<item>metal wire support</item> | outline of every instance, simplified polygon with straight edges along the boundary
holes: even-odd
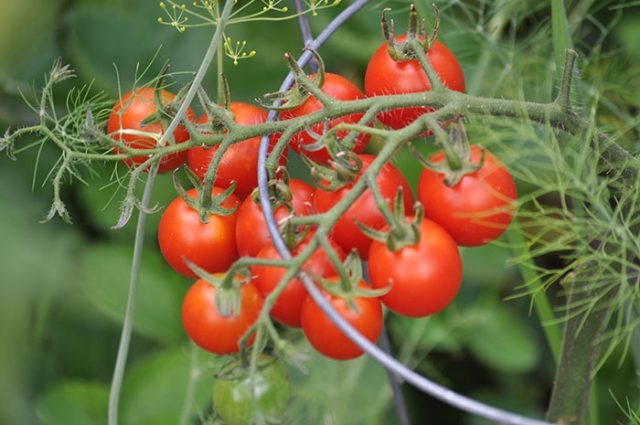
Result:
[[[345,335],[391,373],[402,377],[409,383],[424,392],[454,407],[472,414],[506,425],[553,425],[544,421],[528,418],[477,401],[455,392],[424,377],[402,364],[364,337],[339,315],[324,297],[312,280],[303,275],[302,281],[310,296],[323,311],[338,327]],[[261,140],[258,159],[258,178],[259,196],[266,223],[274,245],[283,259],[290,260],[292,256],[280,234],[269,198],[266,163],[269,145],[269,135],[265,135]],[[308,47],[315,50],[319,49],[334,32],[353,15],[368,3],[368,0],[356,0],[336,17],[314,40],[309,43]],[[311,52],[306,50],[297,62],[301,67],[305,66],[312,56]],[[293,74],[289,73],[280,88],[281,92],[290,87],[294,80]],[[271,110],[268,116],[268,122],[274,121],[278,115],[277,111]]]
[[[303,0],[295,0],[296,12],[300,14],[297,18],[303,41],[305,47],[309,47],[309,44],[313,41],[313,37],[309,21],[306,14],[303,13],[305,9],[304,5]],[[312,72],[317,72],[318,68],[317,60],[313,59],[309,62],[309,66]]]

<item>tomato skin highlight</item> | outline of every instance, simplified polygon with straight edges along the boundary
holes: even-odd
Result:
[[[182,198],[178,197],[167,207],[160,220],[158,235],[158,239],[161,252],[166,261],[179,273],[192,278],[198,277],[187,265],[185,259],[197,265],[210,273],[224,272],[238,257],[234,234],[236,222],[237,211],[225,216],[210,214],[207,219],[207,223],[202,223],[199,218],[199,213],[187,205]],[[238,205],[238,200],[233,194],[228,197],[222,205],[226,208],[232,208]],[[212,191],[214,196],[222,193],[225,189],[214,187]],[[196,189],[191,189],[186,194],[194,198],[198,196]]]
[[[358,357],[364,353],[359,347],[346,336],[342,332],[320,308],[311,297],[307,297],[302,307],[301,316],[302,327],[305,335],[313,347],[322,354],[335,360],[348,360]],[[380,301],[376,298],[355,297],[354,302],[358,311],[352,310],[346,300],[329,294],[323,291],[325,298],[340,315],[366,338],[375,344],[381,333],[383,326],[383,313]],[[358,284],[363,287],[367,287],[366,282],[362,281]],[[339,281],[336,276],[333,281]]]
[[[296,277],[291,280],[280,294],[271,311],[271,317],[290,327],[301,327],[301,314],[302,306],[308,295],[306,288],[300,279]],[[286,273],[287,269],[282,267],[253,266],[251,270],[254,284],[265,298],[274,290]],[[336,271],[325,250],[319,247],[303,265],[302,269],[310,275],[324,277],[335,275]],[[273,244],[267,244],[260,251],[256,258],[277,260],[282,259]],[[306,248],[312,235],[308,235],[292,252],[295,257]],[[345,256],[342,250],[330,239],[330,243],[343,260]]]
[[[142,122],[148,117],[157,112],[154,88],[149,87],[126,93],[115,105],[109,117],[107,124],[107,133],[114,133],[112,137],[132,148],[145,149],[155,148],[158,144],[153,138],[127,134],[114,134],[121,129],[142,131],[159,134],[164,133],[162,122],[156,122],[143,127]],[[185,161],[187,153],[182,151],[164,156],[160,159],[159,173],[167,172],[175,169]],[[178,125],[173,134],[174,140],[176,144],[188,141],[190,137],[184,126]],[[148,160],[148,156],[136,156],[122,161],[130,167],[134,168]],[[174,100],[175,95],[166,90],[162,90],[160,96],[163,104],[167,104]],[[190,107],[186,113],[188,119],[195,121],[195,114]],[[113,149],[115,153],[125,153],[117,147]]]
[[[332,231],[331,236],[342,248],[347,253],[356,248],[362,258],[366,259],[371,241],[356,225],[357,221],[377,230],[381,229],[387,224],[383,215],[379,210],[371,192],[368,188],[353,204],[336,223]],[[393,206],[393,201],[399,188],[403,189],[404,206],[407,214],[412,214],[414,201],[413,193],[408,182],[402,173],[390,163],[386,163],[382,168],[376,179],[383,197]],[[314,206],[318,213],[326,212],[343,199],[349,192],[356,181],[360,179],[362,175],[375,159],[374,155],[359,154],[363,164],[359,174],[353,183],[333,192],[325,191],[319,188],[315,191]]]
[[[217,170],[215,185],[219,187],[227,188],[236,181],[235,195],[242,199],[246,198],[257,186],[258,154],[261,137],[255,137],[232,145],[224,154]],[[218,149],[218,145],[207,148],[203,147],[195,147],[188,151],[187,160],[189,167],[203,181],[208,168]],[[252,125],[266,122],[267,112],[253,105],[239,102],[232,102],[229,109],[234,115],[235,121],[241,125]],[[207,122],[207,116],[203,115],[198,121],[201,125]],[[286,155],[281,156],[281,165],[286,164]]]
[[[365,92],[368,97],[397,94],[422,92],[431,90],[432,86],[428,77],[418,60],[413,60],[397,62],[392,59],[388,52],[386,41],[378,49],[370,59],[365,76]],[[435,41],[427,53],[427,59],[438,76],[449,89],[465,93],[464,75],[461,67],[453,53],[441,42]],[[378,115],[378,119],[385,125],[394,129],[402,128],[408,125],[424,114],[435,110],[428,107],[412,107],[408,108],[400,108],[384,112]],[[406,41],[406,35],[401,35],[395,38],[398,42]]]
[[[255,257],[265,245],[269,244],[271,240],[266,224],[261,206],[253,201],[252,197],[247,197],[243,202],[237,212],[237,222],[235,232],[235,237],[238,250],[240,256],[246,256]],[[312,203],[315,190],[312,186],[300,180],[292,179],[289,182],[292,195],[291,205],[296,214],[300,216],[311,214],[313,210]],[[276,222],[284,220],[290,213],[285,206],[280,206],[274,211]]]
[[[512,176],[500,161],[493,155],[485,150],[484,166],[478,171],[465,175],[456,185],[449,187],[444,182],[444,175],[425,169],[421,173],[418,186],[418,197],[425,209],[425,216],[439,224],[449,232],[460,246],[480,246],[495,240],[507,229],[513,218],[517,196],[517,189]],[[476,163],[480,161],[482,149],[478,146],[471,145],[471,162]],[[444,152],[437,152],[430,161],[440,162],[445,160]]]
[[[420,240],[416,245],[406,246],[395,252],[391,251],[384,242],[373,241],[368,258],[368,270],[372,288],[379,289],[391,286],[390,291],[379,298],[387,307],[399,314],[411,317],[424,317],[441,311],[453,301],[460,287],[462,279],[462,262],[455,240],[440,226],[431,220],[423,220],[420,226]]]
[[[322,91],[332,98],[339,100],[353,100],[362,99],[366,97],[359,88],[347,79],[337,74],[327,72],[325,75],[325,80]],[[312,135],[305,131],[301,131],[293,136],[290,141],[290,145],[295,152],[301,155],[304,155],[315,162],[323,164],[329,160],[330,156],[326,148],[316,151],[311,151],[304,149],[304,146],[312,144],[316,142]],[[323,106],[315,97],[311,96],[302,105],[297,108],[290,110],[281,112],[281,119],[284,120],[308,115],[323,109]],[[330,120],[329,129],[341,123],[357,124],[364,114],[353,114]],[[370,139],[370,135],[362,133],[356,139],[353,150],[356,153],[362,153],[368,144]],[[323,134],[324,127],[324,123],[319,123],[311,127],[312,131],[318,134]],[[341,131],[336,134],[341,139],[347,135],[349,131]]]
[[[201,278],[194,283],[187,293],[183,302],[182,311],[182,322],[187,335],[199,346],[209,352],[220,355],[236,353],[240,351],[238,344],[240,340],[251,326],[256,322],[263,304],[263,300],[252,283],[245,283],[239,288],[240,296],[240,310],[238,316],[225,317],[218,311],[215,300],[217,289]],[[253,343],[254,335],[250,337],[249,344]]]

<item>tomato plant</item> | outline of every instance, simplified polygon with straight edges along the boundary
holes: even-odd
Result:
[[[354,100],[364,98],[365,96],[360,89],[347,79],[337,74],[329,73],[325,73],[325,81],[321,88],[324,93],[333,98],[339,100]],[[304,148],[317,142],[307,130],[295,134],[291,139],[290,146],[298,153],[304,155],[316,162],[320,163],[324,163],[329,160],[330,156],[326,148],[318,150],[308,150]],[[311,95],[300,107],[281,112],[281,119],[285,120],[311,114],[323,109],[322,103]],[[364,114],[353,114],[330,120],[329,129],[341,123],[357,123]],[[362,133],[356,139],[354,146],[352,150],[357,153],[361,153],[366,147],[370,138],[369,134]],[[324,123],[320,123],[310,127],[313,132],[320,135],[324,133]],[[337,134],[339,139],[344,138],[349,131],[339,131]],[[310,78],[315,77],[312,74]]]
[[[205,280],[201,279],[193,284],[185,296],[182,307],[182,322],[187,335],[200,347],[212,353],[219,355],[237,353],[240,349],[239,344],[240,340],[257,319],[263,304],[263,300],[256,288],[251,282],[244,283],[238,288],[240,300],[239,305],[239,311],[227,316],[223,315],[216,302],[217,292],[221,290]],[[254,340],[251,336],[249,343]]]
[[[307,297],[307,292],[302,282],[296,277],[288,282],[285,288],[279,296],[271,311],[271,316],[282,323],[292,327],[301,327],[301,311],[303,303]],[[286,273],[287,269],[282,267],[253,266],[251,269],[255,285],[265,298],[274,290]],[[301,269],[311,276],[326,277],[337,273],[324,248],[318,248],[305,263]],[[260,251],[256,258],[263,259],[277,259],[281,258],[273,244],[267,244]],[[309,234],[293,251],[294,256],[306,248],[313,234]],[[341,249],[330,241],[340,256],[345,257]]]
[[[485,150],[484,163],[479,170],[465,175],[456,185],[448,186],[445,182],[446,176],[425,168],[421,174],[418,187],[418,198],[425,208],[425,216],[441,225],[461,246],[477,246],[485,244],[499,237],[507,228],[512,221],[517,197],[517,190],[512,176],[496,157]],[[477,146],[471,146],[471,163],[479,163],[483,150]],[[431,159],[432,163],[445,161],[445,152],[438,152]]]
[[[159,22],[179,31],[207,25],[216,28],[196,72],[191,46],[173,52],[178,34],[148,66],[133,67],[144,55],[155,47],[144,44],[149,27],[132,22],[117,23],[99,7],[72,11],[68,43],[64,43],[65,28],[55,28],[58,37],[45,36],[48,53],[68,50],[80,67],[76,71],[56,60],[41,89],[31,97],[20,65],[14,74],[0,70],[0,120],[10,128],[0,132],[0,151],[12,159],[35,147],[32,187],[41,182],[52,186],[53,201],[45,219],[77,217],[84,236],[58,241],[57,225],[52,238],[22,237],[16,230],[32,205],[0,220],[11,253],[1,256],[28,289],[29,262],[21,261],[19,245],[30,239],[52,256],[30,255],[60,271],[82,269],[92,308],[65,308],[65,314],[95,312],[124,325],[106,410],[109,382],[92,380],[88,392],[82,383],[64,381],[49,394],[48,373],[34,373],[36,388],[48,388],[43,409],[24,404],[26,415],[0,419],[0,423],[27,423],[36,410],[44,423],[58,425],[69,411],[119,422],[157,423],[234,422],[236,416],[224,416],[225,398],[237,396],[243,388],[232,383],[217,405],[218,417],[204,403],[197,377],[237,357],[218,358],[194,351],[188,360],[179,346],[183,333],[176,318],[184,278],[164,274],[144,240],[150,215],[163,200],[169,177],[139,174],[144,169],[166,171],[177,166],[193,146],[191,166],[202,178],[214,155],[223,162],[210,173],[220,189],[238,186],[236,196],[246,198],[254,186],[256,142],[287,134],[322,189],[305,188],[303,213],[289,197],[287,175],[303,175],[296,162],[287,170],[270,160],[260,172],[263,201],[271,201],[284,238],[296,257],[277,260],[261,214],[253,199],[245,205],[256,215],[241,226],[237,215],[211,216],[171,204],[159,230],[162,253],[179,272],[190,275],[189,260],[210,271],[268,280],[239,287],[225,279],[220,283],[195,267],[216,294],[184,327],[208,323],[213,312],[227,319],[241,317],[247,309],[228,315],[230,301],[243,305],[242,291],[250,291],[255,299],[283,292],[270,318],[270,305],[261,304],[253,347],[241,356],[243,370],[261,371],[260,356],[267,352],[298,362],[296,332],[273,324],[272,319],[303,328],[313,345],[337,359],[360,354],[328,321],[309,330],[326,316],[318,311],[303,314],[310,302],[299,284],[280,281],[285,268],[289,276],[323,275],[308,270],[317,256],[310,247],[327,246],[333,236],[341,246],[367,259],[374,288],[362,292],[351,287],[362,271],[356,254],[330,272],[342,276],[333,286],[314,276],[327,294],[316,301],[323,312],[359,318],[382,305],[410,317],[440,312],[456,294],[461,275],[458,245],[478,246],[497,238],[514,218],[517,194],[510,173],[519,177],[528,193],[519,200],[526,219],[509,236],[509,252],[499,245],[465,252],[469,284],[459,309],[422,322],[391,316],[389,355],[373,350],[374,355],[391,373],[457,408],[500,423],[598,423],[634,421],[636,399],[621,392],[629,383],[602,379],[625,410],[615,417],[603,400],[572,395],[593,394],[594,371],[608,373],[611,353],[620,353],[621,378],[635,377],[639,364],[632,354],[637,295],[639,167],[636,154],[638,95],[634,77],[638,58],[623,48],[632,20],[629,8],[602,7],[601,2],[552,2],[552,8],[535,2],[447,2],[447,18],[420,20],[416,12],[427,5],[410,6],[408,36],[395,38],[393,20],[381,17],[387,45],[362,52],[374,24],[360,21],[338,37],[326,58],[348,58],[339,66],[352,74],[370,61],[364,81],[369,97],[333,73],[315,90],[303,70],[324,64],[322,46],[368,0],[354,0],[331,19],[306,26],[304,20],[341,1],[298,1],[296,12],[284,1],[199,1],[192,3],[161,2]],[[387,406],[368,406],[362,421],[352,400],[338,392],[344,368],[327,362],[305,364],[321,376],[318,392],[307,391],[316,377],[300,380],[302,399],[289,418],[265,415],[255,396],[250,405],[235,405],[247,422],[311,423],[329,410],[348,413],[347,423],[388,423]],[[530,419],[476,402],[410,371],[392,357],[394,353],[414,364],[430,349],[438,350],[437,367],[447,374],[446,356],[464,350],[470,359],[455,359],[456,369],[485,367],[478,376],[501,372],[537,379],[524,393],[511,391],[513,380],[496,378],[491,390],[448,373],[443,379],[471,394],[518,396],[500,403],[530,412],[542,411],[540,400],[550,398],[546,422]],[[427,218],[421,221],[422,208],[411,212],[412,194],[397,170],[387,164],[410,154],[425,165],[417,195],[425,204]],[[273,120],[265,122],[263,110],[231,103],[230,88],[243,100],[279,86],[271,74],[282,52],[291,71],[279,89],[262,97]],[[298,18],[305,50],[298,59],[280,49],[278,37],[291,29],[285,24],[270,32],[259,20],[282,21]],[[107,232],[105,222],[119,229],[137,218],[133,260],[125,247],[73,257],[95,243],[120,242],[133,234]],[[474,146],[469,159],[464,126],[472,128],[477,141],[496,143],[510,172],[489,153],[483,162]],[[428,164],[411,143],[433,132],[445,153]],[[2,166],[2,205],[15,205],[23,198],[12,193],[21,187],[10,167]],[[358,153],[371,135],[380,147],[353,184],[335,191],[355,175]],[[70,353],[67,338],[45,341],[48,363],[61,364],[55,353]],[[532,315],[516,306],[499,304],[514,289],[531,298]],[[112,62],[94,54],[101,51],[119,54],[117,78],[108,78],[96,65]],[[27,316],[47,325],[48,302],[14,303],[10,304],[30,306]],[[436,40],[440,27],[469,70],[464,76],[455,56]],[[118,218],[99,215],[106,199],[122,200]],[[256,63],[224,74],[226,57],[236,63],[256,56]],[[195,125],[190,106],[208,111],[211,125]],[[200,188],[199,179],[184,166],[173,176]],[[108,336],[91,341],[98,355],[112,352]],[[81,325],[73,334],[81,348],[95,328]],[[244,34],[270,34],[267,44],[230,38]],[[157,388],[164,400],[148,409],[132,401],[153,397]],[[329,383],[336,383],[328,403],[313,409]],[[11,406],[42,398],[28,388]],[[578,55],[569,45],[580,45],[580,85],[573,85]],[[128,383],[124,377],[128,360],[141,366]],[[503,270],[509,255],[518,260],[521,273]],[[220,341],[228,333],[206,329],[199,336]],[[114,31],[92,47],[89,36],[110,28]],[[292,235],[308,230],[311,239],[296,247]],[[360,327],[373,342],[377,336],[366,324],[382,322],[375,317]],[[112,307],[124,305],[122,294],[130,294],[123,319]],[[239,245],[261,258],[236,258]],[[71,355],[71,364],[90,357],[95,365],[110,359]],[[146,347],[160,351],[160,359],[148,363]],[[250,395],[263,391],[251,373]],[[89,317],[65,317],[64,322],[84,324]],[[176,95],[143,87],[176,87]],[[122,99],[110,99],[123,86],[131,89]],[[191,218],[169,218],[174,210],[189,212]],[[103,197],[90,184],[115,189]],[[448,414],[444,422],[477,420]],[[538,317],[545,327],[518,323]],[[9,99],[25,92],[27,106]],[[178,189],[186,205],[196,208],[189,195]],[[573,38],[578,34],[592,34],[589,44]],[[545,333],[549,352],[536,348]],[[169,68],[155,61],[178,57]],[[389,211],[388,205],[402,187],[404,192]],[[119,405],[121,387],[127,390],[126,402]],[[388,245],[370,242],[384,237],[387,229]],[[417,221],[405,222],[404,207]],[[237,351],[237,341],[219,352]],[[25,13],[28,18],[59,14]],[[25,49],[40,64],[44,57]],[[465,94],[465,77],[474,96]],[[114,167],[120,160],[135,168]],[[47,336],[41,326],[26,326]],[[129,288],[117,286],[130,276]],[[366,386],[380,382],[367,376]],[[350,132],[337,134],[335,124]],[[4,341],[3,347],[25,347]],[[252,26],[239,29],[244,18]],[[19,318],[5,323],[28,323]]]
[[[368,190],[362,194],[336,223],[331,234],[335,241],[342,247],[345,252],[350,252],[353,248],[357,249],[362,258],[366,258],[372,240],[361,232],[356,223],[359,222],[374,229],[382,229],[386,223],[384,216],[377,207],[373,194]],[[398,190],[402,187],[405,210],[410,214],[413,209],[413,193],[405,177],[391,163],[387,163],[382,168],[376,179],[383,197],[389,202],[393,200]],[[344,198],[352,188],[353,183],[335,191],[326,191],[319,188],[315,192],[314,207],[319,213],[328,211]],[[360,178],[374,160],[374,156],[366,154],[358,155],[362,161],[362,167],[356,179]]]
[[[109,117],[107,124],[107,131],[117,140],[132,148],[143,149],[152,149],[157,146],[157,142],[154,138],[135,134],[119,133],[126,130],[141,131],[162,135],[164,130],[163,124],[159,121],[143,126],[143,121],[157,112],[154,89],[150,87],[126,93],[115,105]],[[185,162],[186,154],[185,150],[162,157],[158,171],[161,173],[173,170]],[[189,140],[189,135],[184,126],[179,125],[173,133],[174,143],[182,143]],[[129,167],[134,167],[143,163],[148,160],[148,156],[134,156],[124,161]],[[163,105],[167,105],[174,100],[175,96],[167,90],[161,90],[159,98]],[[187,114],[188,119],[195,120],[195,113],[189,108]],[[117,146],[114,150],[119,153],[124,151]]]
[[[391,287],[390,291],[380,298],[385,305],[395,312],[409,317],[422,317],[439,312],[451,303],[459,290],[462,277],[462,263],[455,240],[440,226],[431,220],[423,220],[419,227],[420,237],[414,245],[405,246],[395,252],[391,251],[384,242],[376,241],[372,243],[368,258],[368,269],[372,287],[377,289]]]
[[[178,197],[167,207],[161,218],[158,231],[158,240],[161,252],[166,261],[178,272],[188,277],[198,277],[188,266],[185,259],[211,273],[224,272],[238,257],[235,239],[236,212],[226,215],[209,214],[205,224],[200,221],[199,212],[190,207],[182,198]],[[240,201],[232,194],[221,204],[223,208],[231,209],[236,207]],[[187,196],[197,199],[198,193],[196,189],[192,189],[187,192]],[[221,194],[225,189],[214,187],[212,191],[213,196]]]
[[[257,185],[257,164],[260,137],[255,137],[232,145],[224,154],[217,170],[214,184],[219,187],[228,188],[233,182],[237,183],[234,194],[242,199],[248,196]],[[241,125],[251,125],[265,122],[268,114],[262,109],[247,103],[233,102],[230,105],[230,111],[233,115],[236,122]],[[219,146],[212,147],[195,147],[188,151],[187,160],[189,167],[203,180],[210,164]],[[207,123],[208,119],[205,114],[197,121],[202,124]],[[281,165],[286,162],[286,158],[282,157]]]
[[[364,352],[342,332],[337,326],[320,308],[310,296],[303,303],[301,314],[301,321],[304,334],[315,349],[326,356],[338,360],[346,360],[356,358]],[[356,309],[351,307],[346,299],[335,296],[325,292],[324,295],[327,300],[340,316],[371,342],[375,342],[381,334],[383,325],[383,314],[380,301],[373,297],[353,297],[352,302]],[[368,287],[364,281],[357,283],[362,287]],[[328,279],[338,284],[338,277]]]
[[[240,256],[250,256],[255,257],[259,252],[271,239],[264,218],[262,209],[256,200],[251,197],[247,197],[238,210],[237,215],[237,222],[235,232],[235,238]],[[308,184],[301,180],[291,179],[289,184],[292,197],[291,202],[291,206],[296,215],[309,215],[312,211],[312,203],[315,189]],[[291,214],[284,205],[280,205],[274,211],[276,222],[280,223]]]
[[[222,371],[215,376],[213,384],[213,409],[224,421],[226,425],[251,425],[259,422],[259,418],[268,423],[278,423],[288,404],[290,396],[290,386],[284,366],[280,361],[266,355],[259,358],[255,374],[251,377],[248,368],[239,364],[239,362],[233,362]]]
[[[371,58],[367,66],[365,77],[365,92],[367,96],[376,96],[394,94],[422,92],[431,90],[432,85],[425,71],[416,59],[396,61],[389,54],[386,41],[378,49]],[[446,87],[461,92],[465,91],[464,75],[461,67],[454,55],[442,42],[435,41],[426,53],[428,61]],[[378,115],[378,119],[387,126],[396,129],[402,128],[410,124],[420,116],[435,109],[428,107],[405,107],[391,110]],[[395,41],[402,42],[406,41],[406,34],[396,37]]]

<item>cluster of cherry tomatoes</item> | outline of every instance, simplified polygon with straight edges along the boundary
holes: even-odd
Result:
[[[367,262],[370,283],[352,282],[356,294],[345,299],[327,288],[339,282],[334,264],[323,248],[318,249],[302,267],[305,272],[323,282],[327,300],[346,320],[371,341],[377,340],[383,327],[383,304],[395,313],[412,317],[421,317],[437,313],[451,303],[458,291],[462,278],[462,265],[458,246],[477,246],[495,239],[506,229],[512,218],[516,190],[512,177],[494,156],[473,145],[466,160],[478,166],[451,184],[443,173],[425,167],[420,177],[417,198],[424,207],[425,219],[415,223],[418,235],[413,242],[395,250],[383,241],[373,240],[360,230],[359,224],[376,231],[391,230],[370,189],[366,190],[335,223],[330,236],[330,245],[342,260],[346,253],[354,252]],[[179,196],[164,211],[158,233],[160,249],[167,262],[179,273],[192,278],[198,277],[189,263],[213,275],[222,274],[242,255],[272,261],[280,258],[270,239],[260,206],[253,195],[257,184],[257,157],[260,137],[233,144],[224,154],[217,172],[212,195],[217,196],[235,183],[235,190],[220,206],[229,210],[229,214],[210,214],[203,223],[198,212]],[[239,351],[239,340],[257,320],[266,296],[275,289],[286,272],[284,267],[257,265],[250,268],[250,277],[236,287],[240,309],[231,315],[222,313],[217,302],[221,288],[212,283],[215,279],[198,279],[188,292],[183,304],[183,322],[186,332],[196,344],[215,354],[231,354]],[[285,326],[301,327],[311,344],[320,352],[334,359],[352,359],[363,352],[341,332],[308,295],[301,281],[295,277],[284,288],[269,314]],[[386,42],[372,56],[365,77],[365,94],[346,78],[326,72],[321,90],[337,100],[354,100],[368,96],[429,91],[432,85],[417,60],[396,61],[390,55]],[[108,124],[108,131],[119,141],[136,148],[155,147],[156,139],[140,136],[139,131],[162,134],[161,122],[143,126],[143,121],[157,112],[158,97],[153,89],[142,89],[125,95],[114,108]],[[289,182],[290,202],[275,209],[275,220],[281,222],[292,215],[301,216],[329,211],[349,193],[355,182],[332,192],[292,178]],[[341,117],[296,134],[289,143],[293,150],[320,165],[331,166],[331,155],[326,148],[308,148],[317,143],[317,136],[340,123],[359,123],[362,113]],[[408,222],[414,214],[414,194],[402,173],[388,162],[376,177],[380,195],[391,205],[400,191]],[[460,66],[448,47],[436,41],[428,49],[427,58],[442,82],[451,90],[464,91],[464,77]],[[218,147],[198,147],[162,158],[159,172],[170,171],[185,162],[196,175],[203,179]],[[401,129],[432,109],[423,106],[383,111],[377,118],[392,129]],[[267,115],[263,109],[245,103],[231,103],[230,111],[238,125],[249,125],[265,122]],[[352,148],[362,165],[355,181],[359,180],[376,157],[363,153],[369,141],[368,133],[360,133]],[[303,104],[280,114],[281,121],[320,111],[322,104],[311,95]],[[305,248],[313,235],[313,229],[291,247],[294,255]],[[173,135],[174,142],[181,143],[190,138],[186,128],[179,126]],[[209,119],[206,114],[199,120],[190,109],[186,116],[191,121],[206,124]],[[433,164],[444,163],[449,159],[442,151],[430,159]],[[382,296],[366,296],[366,290],[387,288]],[[126,162],[132,166],[142,164],[148,157],[133,157]],[[163,89],[160,96],[162,103],[169,103],[174,96]],[[197,198],[197,188],[187,192],[187,197]],[[395,42],[402,43],[405,36],[399,36]]]

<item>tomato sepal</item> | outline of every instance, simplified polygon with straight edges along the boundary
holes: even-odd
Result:
[[[338,270],[339,284],[337,284],[335,279],[328,279],[318,276],[314,276],[314,280],[320,285],[325,292],[335,297],[344,299],[354,311],[358,311],[354,301],[355,298],[377,298],[387,293],[391,288],[372,289],[369,287],[361,285],[363,275],[362,270],[362,265],[358,252],[355,248],[347,256],[342,267],[337,267]]]
[[[420,239],[420,225],[424,217],[424,208],[420,202],[414,203],[414,215],[412,219],[407,219],[405,211],[403,190],[401,186],[395,194],[393,211],[389,210],[385,199],[378,195],[379,206],[388,222],[388,230],[377,230],[357,220],[355,222],[359,229],[367,236],[372,239],[385,243],[392,252],[396,252],[406,246],[412,246],[417,244]],[[372,190],[375,196],[378,192]]]
[[[234,182],[220,194],[216,195],[209,195],[209,205],[205,206],[207,200],[202,193],[202,185],[198,179],[196,187],[199,194],[197,198],[189,196],[176,173],[174,173],[172,179],[174,188],[179,197],[183,199],[186,204],[191,208],[198,211],[202,223],[207,223],[207,216],[211,214],[223,216],[231,215],[237,211],[238,205],[230,208],[222,206],[233,193],[236,187],[236,183]],[[189,178],[190,182],[193,179]]]
[[[352,183],[358,175],[362,167],[362,161],[358,154],[351,151],[343,151],[343,155],[330,160],[328,165],[319,164],[303,155],[302,158],[305,163],[310,169],[311,175],[318,187],[323,190],[332,192],[340,189]]]
[[[186,264],[197,276],[208,284],[216,288],[215,299],[215,304],[220,314],[224,317],[236,317],[240,314],[241,302],[241,297],[239,291],[239,286],[250,281],[250,277],[245,276],[247,273],[240,272],[234,275],[227,273],[222,276],[219,274],[211,274],[191,261],[184,259]],[[236,278],[240,275],[240,279]]]
[[[284,53],[284,58],[295,78],[296,84],[286,91],[268,93],[263,96],[264,100],[258,98],[256,101],[262,106],[268,109],[282,111],[293,110],[303,105],[309,98],[312,95],[316,96],[321,103],[327,97],[321,90],[325,81],[325,67],[324,62],[319,54],[314,49],[304,49],[310,51],[316,59],[319,65],[317,73],[311,77],[307,76],[303,69],[300,67],[294,57],[289,53]],[[273,102],[280,102],[280,105],[274,105]]]
[[[441,145],[443,149],[445,157],[445,161],[436,162],[427,160],[417,152],[419,162],[426,168],[436,173],[445,175],[444,182],[449,187],[457,185],[462,179],[466,175],[474,173],[481,169],[484,165],[485,159],[485,150],[481,149],[480,157],[478,162],[472,162],[471,147],[463,124],[459,120],[450,127],[448,140],[441,140]]]
[[[410,60],[418,59],[417,52],[418,48],[425,54],[438,37],[440,25],[440,20],[439,9],[433,4],[435,19],[434,27],[431,34],[427,37],[424,18],[420,20],[415,5],[411,3],[409,14],[409,22],[406,39],[402,42],[395,39],[395,27],[393,19],[387,19],[386,14],[392,9],[388,8],[383,9],[382,13],[381,24],[384,37],[387,43],[387,49],[390,57],[397,62],[402,62]]]

